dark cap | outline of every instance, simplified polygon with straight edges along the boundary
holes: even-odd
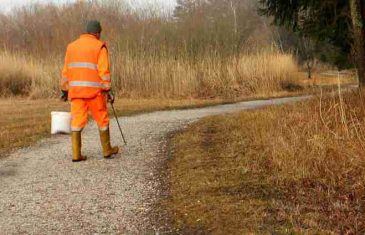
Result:
[[[89,33],[101,33],[102,29],[100,22],[95,20],[94,20],[87,22],[86,32]]]

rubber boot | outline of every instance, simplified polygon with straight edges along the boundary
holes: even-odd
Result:
[[[100,135],[100,138],[103,149],[103,154],[104,158],[111,158],[111,157],[119,152],[119,148],[117,147],[112,147],[110,143],[110,135],[109,128],[108,130],[102,131],[101,130],[99,131]]]
[[[72,161],[74,162],[78,162],[87,160],[87,158],[86,157],[81,155],[81,132],[72,132]]]

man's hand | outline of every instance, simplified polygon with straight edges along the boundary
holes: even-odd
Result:
[[[115,98],[113,93],[110,89],[108,92],[107,90],[107,102],[112,103],[110,104],[114,104]]]
[[[60,99],[65,102],[69,101],[68,100],[68,91],[63,91],[62,89],[61,94],[61,95]]]

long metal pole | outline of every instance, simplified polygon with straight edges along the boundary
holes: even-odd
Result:
[[[117,122],[121,135],[125,144],[126,146],[127,144],[127,143],[124,136],[123,132],[118,119],[115,109],[112,103],[110,103],[114,114],[114,116]]]

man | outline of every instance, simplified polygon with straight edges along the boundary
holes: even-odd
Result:
[[[100,41],[102,28],[98,21],[91,21],[87,23],[86,33],[81,35],[80,38],[68,45],[66,54],[64,67],[62,73],[61,87],[62,93],[61,99],[66,102],[69,98],[71,102],[71,108],[72,120],[71,124],[72,132],[72,161],[75,162],[85,161],[87,158],[81,155],[81,133],[87,122],[89,111],[99,127],[100,137],[103,149],[103,154],[105,158],[109,158],[118,153],[119,147],[111,147],[110,141],[109,124],[109,119],[107,109],[107,101],[113,103],[114,97],[111,91],[111,79],[109,67],[108,51],[106,45]]]

